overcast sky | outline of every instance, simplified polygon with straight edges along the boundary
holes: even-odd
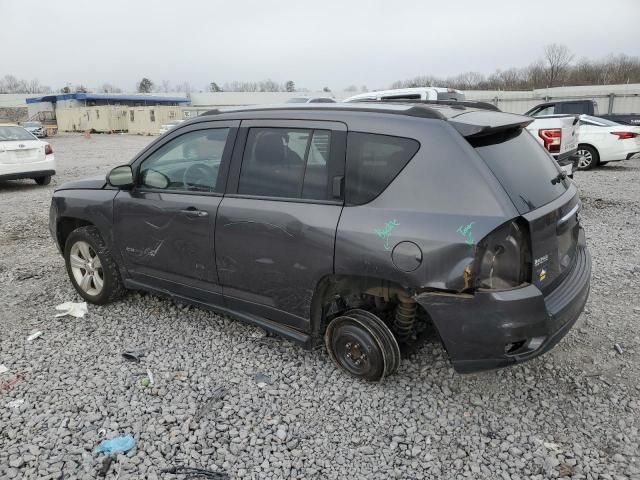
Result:
[[[286,1],[106,0],[0,0],[0,77],[10,73],[29,80],[35,78],[56,89],[68,83],[97,87],[106,81],[130,92],[144,75],[158,83],[167,79],[173,83],[189,81],[196,91],[213,80],[220,84],[234,80],[294,80],[297,87],[340,90],[351,84],[372,88],[387,87],[391,82],[420,75],[448,76],[471,70],[487,74],[498,68],[523,67],[542,55],[543,46],[553,42],[567,45],[577,57],[599,58],[613,52],[639,56],[640,0],[556,0],[370,1],[358,0]]]

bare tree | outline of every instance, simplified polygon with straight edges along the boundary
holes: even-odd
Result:
[[[343,90],[346,92],[356,92],[358,91],[358,87],[355,85],[350,85]]]
[[[111,84],[107,82],[108,83],[104,83],[100,88],[100,91],[104,93],[122,93],[122,91],[120,88],[116,87]]]
[[[544,57],[546,65],[546,75],[549,87],[555,86],[561,82],[564,79],[567,69],[574,57],[574,56],[565,45],[555,44],[556,43],[545,46],[544,51]]]

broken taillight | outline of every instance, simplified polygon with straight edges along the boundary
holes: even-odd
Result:
[[[539,129],[538,133],[540,138],[542,138],[544,143],[544,147],[551,153],[557,153],[560,151],[560,147],[562,138],[562,129]]]

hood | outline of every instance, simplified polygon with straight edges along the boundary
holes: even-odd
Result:
[[[65,190],[82,189],[103,189],[107,183],[105,175],[101,175],[99,176],[89,177],[89,178],[68,182],[56,188],[55,191]]]

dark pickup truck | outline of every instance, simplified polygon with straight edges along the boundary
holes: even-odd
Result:
[[[592,100],[573,100],[571,101],[565,101],[549,102],[540,104],[527,111],[524,115],[535,117],[547,115],[560,114],[584,114],[607,119],[625,125],[640,125],[640,114],[627,113],[623,114],[599,114],[596,102]]]

